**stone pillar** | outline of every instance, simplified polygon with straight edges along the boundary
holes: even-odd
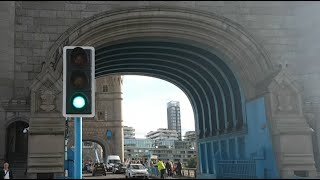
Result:
[[[60,76],[49,69],[45,69],[36,79],[31,86],[31,114],[29,126],[28,158],[27,171],[29,178],[35,178],[38,173],[53,173],[55,177],[62,175],[64,172],[64,141],[65,123],[65,119],[62,115],[62,81],[58,79]]]
[[[271,82],[268,83],[265,92],[266,113],[270,124],[274,152],[276,156],[279,173],[281,178],[292,178],[294,174],[294,171],[306,171],[310,177],[316,177],[316,172],[313,151],[313,147],[311,135],[312,131],[305,118],[302,111],[302,101],[299,87],[290,77],[283,68],[279,73],[272,78]]]
[[[4,124],[0,123],[0,146],[1,144],[0,149],[0,163],[3,163],[4,159],[5,161],[6,149],[6,128],[2,125]],[[1,166],[3,165],[1,164],[0,164]]]
[[[0,6],[2,10],[0,12],[0,38],[2,42],[0,45],[0,93],[1,94],[0,99],[0,103],[3,103],[4,99],[6,101],[10,100],[13,96],[14,88],[13,86],[14,82],[14,42],[15,38],[14,34],[15,20],[15,1],[1,1]],[[4,160],[6,152],[6,143],[5,110],[0,106],[0,162],[2,167],[2,161]]]

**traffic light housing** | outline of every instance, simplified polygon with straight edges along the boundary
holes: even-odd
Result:
[[[63,49],[63,117],[94,117],[95,113],[95,50],[93,47],[81,46],[65,46]]]

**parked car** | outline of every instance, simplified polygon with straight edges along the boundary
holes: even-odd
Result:
[[[104,163],[95,163],[93,167],[92,176],[98,175],[98,174],[100,175],[104,175],[104,177],[107,173],[107,171]]]
[[[112,169],[112,173],[116,174],[117,173],[124,173],[122,174],[126,173],[126,169],[127,169],[125,165],[120,163],[118,163],[114,165]]]
[[[146,168],[141,164],[131,164],[129,165],[128,166],[126,172],[126,178],[135,178],[135,177],[148,179],[149,178],[149,174],[147,170],[147,168]]]

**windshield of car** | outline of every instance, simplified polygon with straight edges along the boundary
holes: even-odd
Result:
[[[121,164],[115,164],[115,167],[123,167],[125,165]]]
[[[140,165],[131,165],[130,168],[133,169],[145,169],[144,166]]]
[[[117,163],[120,163],[122,161],[118,160],[109,160],[109,163],[115,163],[113,164]]]

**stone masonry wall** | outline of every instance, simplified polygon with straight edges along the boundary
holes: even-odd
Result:
[[[213,2],[207,1],[176,1],[172,2],[166,1],[141,1],[137,2],[123,1],[70,1],[58,2],[26,1],[22,2],[16,1],[15,20],[15,33],[14,54],[15,63],[14,68],[16,80],[14,84],[17,91],[15,96],[22,96],[26,94],[31,81],[42,68],[42,64],[46,59],[46,54],[51,46],[63,32],[77,23],[91,16],[100,12],[126,8],[131,7],[146,7],[150,6],[163,7],[181,7],[195,9],[214,13],[226,17],[243,26],[245,30],[251,33],[255,39],[269,54],[272,61],[276,66],[280,63],[288,63],[288,68],[300,83],[301,85],[312,86],[312,88],[305,87],[306,92],[310,92],[313,95],[320,95],[320,90],[315,90],[313,81],[319,81],[319,69],[317,66],[317,48],[313,45],[310,50],[308,45],[319,28],[314,25],[319,20],[310,12],[317,12],[316,10],[320,8],[320,3],[316,2],[263,2],[217,1]],[[312,79],[312,84],[305,80]],[[311,7],[311,11],[307,10]]]

